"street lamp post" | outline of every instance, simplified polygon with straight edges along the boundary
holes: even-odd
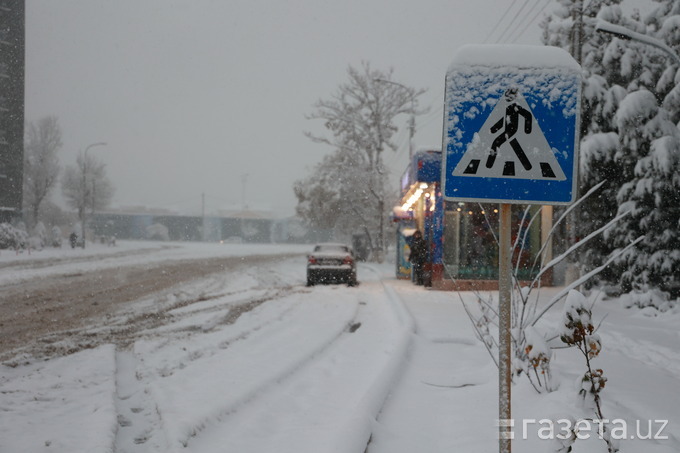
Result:
[[[83,167],[83,215],[81,228],[82,230],[82,247],[85,248],[85,225],[86,221],[87,183],[88,161],[87,156],[88,150],[96,146],[104,146],[108,144],[105,142],[97,142],[91,144],[86,147],[84,152]],[[92,209],[92,214],[94,215],[95,208],[94,189],[95,180],[93,178]]]
[[[93,143],[89,145],[85,148],[84,155],[85,153],[85,158],[87,157],[87,153],[90,148],[97,146],[104,146],[108,144],[105,142],[96,142],[98,143]]]
[[[620,39],[637,41],[660,49],[673,58],[674,62],[680,66],[680,57],[667,45],[661,41],[646,35],[632,31],[622,26],[616,25],[601,19],[598,19],[595,30],[602,33],[612,34]]]
[[[414,149],[413,137],[414,139],[416,125],[415,120],[415,96],[413,90],[400,83],[385,79],[377,78],[373,81],[384,83],[392,84],[400,87],[404,89],[409,94],[411,106],[411,114],[409,126],[409,163],[410,163],[414,153]]]

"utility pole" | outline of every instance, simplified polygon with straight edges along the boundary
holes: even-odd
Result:
[[[205,206],[205,194],[203,191],[202,196],[202,206],[201,210],[202,224],[202,239],[205,243],[207,240],[207,230],[206,232],[207,227],[206,223]]]
[[[242,205],[242,210],[244,211],[247,209],[246,198],[247,183],[248,177],[248,173],[244,173],[241,175],[242,189],[242,195],[241,199]]]
[[[583,0],[576,2],[572,11],[573,25],[574,23],[571,33],[571,38],[570,53],[580,65],[582,61],[583,33]]]
[[[398,86],[402,88],[409,94],[411,107],[411,114],[409,122],[409,162],[410,164],[414,153],[414,145],[413,141],[415,133],[416,126],[415,111],[415,95],[413,92],[413,90],[402,84],[391,80],[377,78],[373,81],[384,83],[392,84]]]
[[[87,185],[87,175],[89,170],[88,159],[88,150],[97,146],[106,146],[107,142],[98,142],[88,145],[85,149],[83,155],[82,183],[83,187],[82,214],[81,223],[82,247],[85,248],[85,234],[87,213],[86,215],[88,190]],[[92,215],[94,218],[95,205],[94,194],[95,180],[93,176],[92,210]]]
[[[572,11],[573,26],[571,32],[570,54],[580,65],[582,61],[583,33],[583,1],[580,0],[574,3]],[[574,245],[577,241],[577,225],[578,221],[576,209],[568,215],[566,224],[567,230],[567,248]],[[573,254],[567,259],[566,284],[579,278],[579,271],[578,266],[574,260]],[[582,124],[578,124],[579,131],[582,131]],[[576,191],[578,192],[579,185],[577,182]],[[581,115],[581,121],[583,121],[583,115]],[[548,215],[548,210],[544,212]]]

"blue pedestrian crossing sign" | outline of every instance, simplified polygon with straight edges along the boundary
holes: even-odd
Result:
[[[567,204],[574,202],[576,194],[577,178],[581,76],[580,66],[568,53],[559,48],[544,46],[477,46],[463,46],[457,54],[447,73],[444,115],[444,147],[442,171],[442,195],[448,200],[510,203]]]

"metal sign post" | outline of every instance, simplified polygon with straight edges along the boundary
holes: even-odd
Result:
[[[501,204],[499,216],[500,223],[499,230],[499,361],[499,444],[501,453],[511,453],[511,436],[509,430],[511,417],[511,392],[512,372],[511,365],[512,361],[511,342],[511,292],[512,288],[511,271],[511,204]]]
[[[442,196],[446,201],[500,203],[499,231],[499,445],[501,453],[510,453],[513,421],[511,415],[512,342],[511,330],[512,286],[511,204],[567,205],[575,200],[577,186],[581,69],[577,62],[563,49],[546,46],[500,46],[470,45],[460,48],[447,72],[445,96],[442,171]]]

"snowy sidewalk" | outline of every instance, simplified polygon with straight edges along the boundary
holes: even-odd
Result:
[[[367,453],[392,453],[473,451],[494,451],[497,441],[493,416],[497,411],[497,404],[491,396],[497,394],[497,385],[494,379],[496,369],[483,346],[476,339],[456,293],[429,291],[406,282],[399,281],[389,283],[400,295],[415,322],[415,331],[408,362],[378,418]]]
[[[498,447],[497,421],[498,405],[498,372],[484,347],[475,337],[460,298],[474,302],[473,295],[431,291],[412,286],[409,282],[391,281],[390,285],[397,290],[415,321],[416,329],[408,363],[377,420],[368,453],[431,452],[464,451],[470,453],[496,451]],[[678,314],[669,313],[655,318],[646,317],[637,309],[625,309],[617,299],[595,304],[594,313],[598,321],[607,315],[599,332],[603,342],[602,354],[593,361],[593,366],[603,368],[608,381],[602,393],[604,416],[626,425],[627,431],[619,430],[621,452],[670,453],[680,451],[680,380],[680,335],[677,331]],[[581,378],[585,370],[582,357],[573,349],[556,350],[553,359],[553,377],[558,389],[552,393],[537,394],[524,376],[518,377],[512,391],[515,432],[514,448],[525,453],[543,453],[558,449],[557,441],[537,438],[538,421],[547,419],[555,421],[574,417],[577,421],[594,417],[594,413],[582,405],[578,392]],[[573,446],[574,453],[606,453],[605,443],[597,437],[597,426],[594,422],[592,431],[582,431],[580,435],[590,434],[590,438],[577,441]],[[546,318],[543,327],[547,332],[557,327],[561,309],[557,306]],[[528,424],[527,436],[523,439],[522,424],[526,420]],[[662,427],[661,439],[649,439]],[[545,289],[546,297],[558,289]]]

